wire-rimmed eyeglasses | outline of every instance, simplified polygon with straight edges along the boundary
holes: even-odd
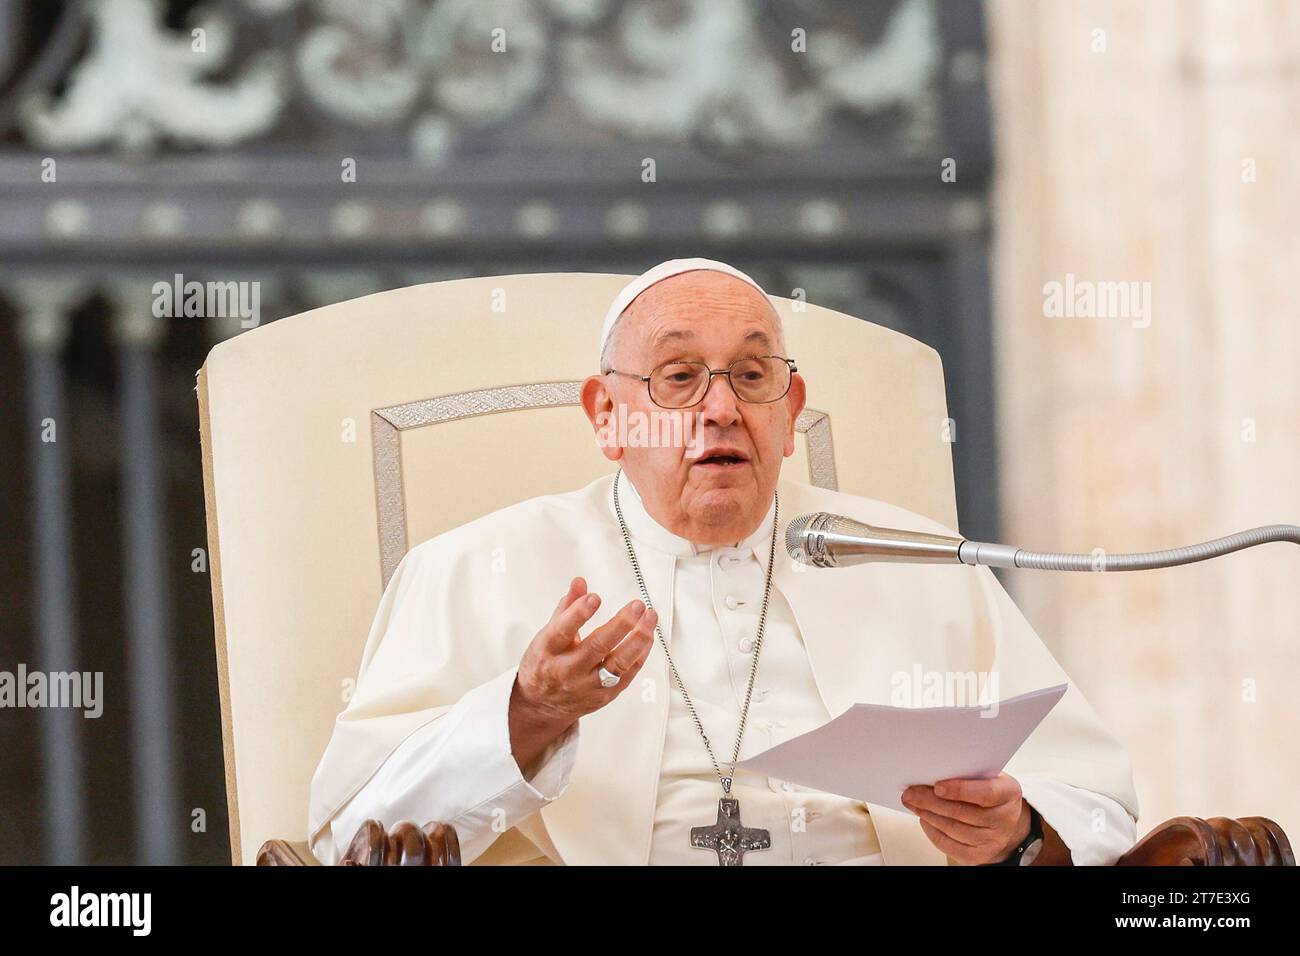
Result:
[[[679,409],[699,404],[704,398],[715,375],[724,375],[737,399],[748,403],[763,404],[778,401],[788,393],[794,372],[798,370],[794,360],[779,356],[770,355],[736,359],[724,369],[710,369],[707,363],[691,361],[671,361],[657,367],[647,376],[607,368],[604,373],[621,375],[645,382],[652,402],[662,408]]]

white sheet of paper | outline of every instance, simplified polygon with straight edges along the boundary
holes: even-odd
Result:
[[[1063,695],[1069,685],[1060,684],[1000,701],[996,709],[988,706],[909,708],[857,703],[825,725],[740,762],[738,768],[864,802],[908,812],[899,799],[910,784],[932,785],[943,778],[994,778]]]

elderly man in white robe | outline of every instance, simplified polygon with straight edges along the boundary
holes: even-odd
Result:
[[[897,506],[780,479],[783,460],[792,454],[806,387],[786,349],[779,316],[762,289],[748,275],[712,259],[662,262],[626,286],[611,305],[601,332],[599,373],[585,380],[580,396],[601,450],[620,470],[572,493],[531,498],[411,548],[385,590],[365,649],[355,693],[338,721],[312,783],[309,845],[322,862],[336,862],[365,820],[451,823],[465,862],[587,864],[1112,864],[1135,841],[1137,808],[1129,759],[1074,686],[997,776],[912,786],[902,796],[910,814],[735,769],[737,762],[825,723],[855,702],[897,703],[899,674],[985,674],[1003,698],[1068,680],[987,568],[885,564],[812,572],[796,567],[778,545],[792,516],[821,509],[874,524],[947,534],[954,531]],[[619,418],[679,416],[679,443],[632,442]],[[843,759],[872,760],[870,746]]]

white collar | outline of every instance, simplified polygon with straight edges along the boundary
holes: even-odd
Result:
[[[698,544],[671,532],[656,521],[647,511],[640,495],[629,477],[624,473],[618,480],[620,505],[630,536],[660,551],[677,556],[687,557],[708,554],[719,548],[726,548],[747,551],[763,548],[763,558],[766,559],[766,550],[771,535],[775,512],[775,498],[770,506],[764,519],[754,531],[742,540],[729,545],[708,545]],[[613,507],[613,482],[611,482],[609,505],[611,514],[615,514]]]

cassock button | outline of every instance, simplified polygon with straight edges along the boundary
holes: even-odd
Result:
[[[735,610],[741,605],[737,598],[729,594],[724,601],[726,607],[730,610]]]
[[[753,645],[753,641],[749,638],[744,638],[739,641],[738,646],[740,653],[748,654],[752,651]]]
[[[808,855],[803,861],[805,865],[817,865],[819,861]]]

